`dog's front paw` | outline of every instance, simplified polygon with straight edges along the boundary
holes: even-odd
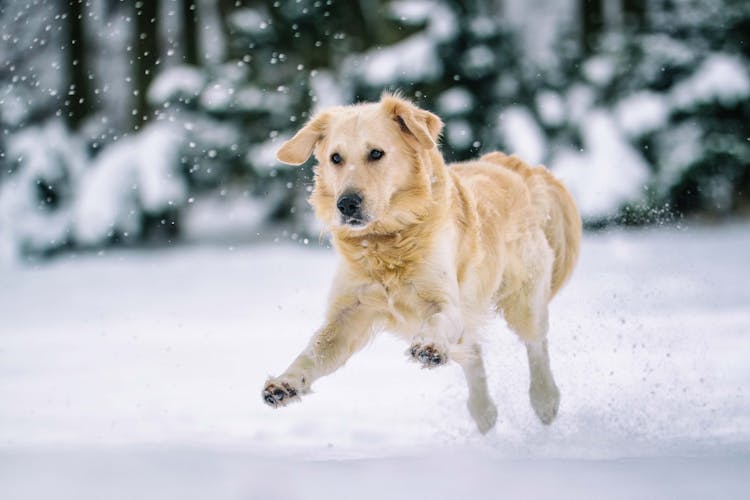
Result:
[[[276,379],[269,379],[266,383],[262,392],[262,396],[266,404],[275,408],[285,406],[291,402],[298,401],[300,398],[300,391],[289,382]]]
[[[423,344],[418,342],[415,343],[408,349],[407,354],[414,360],[421,364],[425,368],[433,368],[447,363],[448,359],[447,350],[441,349],[433,344]]]

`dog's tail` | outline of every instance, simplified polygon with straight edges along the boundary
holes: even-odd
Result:
[[[531,167],[514,155],[508,156],[500,152],[494,152],[483,156],[482,160],[499,164],[519,174],[525,181],[530,191],[532,200],[547,240],[554,253],[554,263],[552,277],[550,298],[556,294],[571,274],[579,255],[582,227],[579,212],[571,195],[561,182],[544,166]]]

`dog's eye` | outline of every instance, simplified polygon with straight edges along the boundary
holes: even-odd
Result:
[[[343,159],[338,153],[333,153],[330,158],[331,162],[338,165],[338,164],[342,163]]]
[[[369,158],[371,160],[376,161],[380,159],[384,156],[385,153],[381,150],[377,149],[374,149],[370,151]]]

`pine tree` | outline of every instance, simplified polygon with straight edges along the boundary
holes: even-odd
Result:
[[[89,74],[91,69],[88,54],[88,46],[85,34],[85,20],[86,7],[82,0],[72,0],[68,1],[69,8],[66,16],[68,44],[64,51],[67,57],[68,78],[69,82],[66,103],[66,116],[69,126],[73,129],[77,129],[93,110],[93,95],[91,81]]]
[[[159,57],[158,25],[159,0],[137,0],[134,5],[134,25],[132,46],[134,51],[132,63],[135,101],[133,112],[133,128],[137,130],[150,118],[151,110],[147,97],[148,91],[157,68],[157,61]]]

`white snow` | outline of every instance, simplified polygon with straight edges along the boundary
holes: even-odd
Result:
[[[559,126],[564,122],[566,115],[565,104],[559,93],[552,91],[540,91],[536,97],[536,108],[541,120],[545,125],[552,126]]]
[[[569,120],[574,123],[580,123],[593,107],[595,96],[593,91],[589,85],[575,84],[566,91],[567,116]]]
[[[28,116],[30,111],[28,103],[29,96],[21,89],[17,89],[15,85],[10,84],[4,86],[0,92],[0,112],[4,123],[13,126],[17,126],[23,122]]]
[[[135,234],[140,230],[140,215],[142,211],[153,213],[181,205],[186,195],[185,181],[179,172],[179,154],[183,139],[176,125],[163,121],[150,123],[139,132],[108,145],[94,160],[87,159],[81,141],[69,133],[60,122],[52,122],[42,127],[30,127],[9,138],[8,157],[20,160],[22,167],[0,187],[0,259],[13,259],[22,247],[29,251],[40,251],[58,246],[71,238],[81,245],[101,244],[116,231]],[[59,206],[52,210],[44,208],[38,199],[39,182],[58,185]]]
[[[606,217],[617,212],[624,203],[641,201],[649,176],[648,166],[644,159],[628,142],[617,127],[611,115],[602,109],[595,109],[581,121],[583,150],[579,152],[570,150],[560,152],[550,162],[550,167],[570,190],[578,205],[583,219],[596,219]]]
[[[468,121],[461,119],[451,119],[446,122],[444,131],[444,135],[447,142],[452,146],[459,149],[463,149],[468,148],[470,144],[474,141],[474,137],[472,129]]]
[[[189,242],[247,242],[256,240],[259,231],[263,229],[263,225],[273,207],[263,199],[252,197],[246,192],[242,194],[230,192],[220,197],[212,196],[204,198],[190,198],[182,216],[181,225],[181,238]]]
[[[203,147],[212,147],[215,149],[230,149],[241,140],[242,130],[234,126],[226,120],[216,119],[204,116],[194,116],[183,122],[182,127],[185,131],[183,136],[183,140],[187,140],[189,148],[194,149],[198,145],[203,145]]]
[[[432,38],[437,41],[447,41],[454,37],[458,32],[457,19],[455,14],[452,9],[441,2],[436,2],[428,0],[410,0],[392,2],[389,6],[390,14],[403,23],[415,25],[427,22],[427,31]]]
[[[241,110],[253,110],[264,109],[264,104],[266,95],[260,88],[250,85],[246,85],[236,90],[235,101],[237,108]]]
[[[70,224],[71,208],[68,196],[74,192],[87,161],[82,141],[69,133],[61,121],[54,120],[39,126],[28,127],[8,138],[5,155],[11,164],[16,163],[20,167],[14,174],[5,176],[0,184],[0,260],[14,259],[22,245],[31,250],[45,249],[66,240]],[[39,184],[57,185],[60,204],[55,210],[45,209],[38,198]]]
[[[443,67],[437,51],[439,43],[449,40],[458,34],[457,19],[452,9],[443,4],[427,0],[406,1],[395,2],[389,5],[390,16],[408,24],[427,24],[426,29],[386,47],[376,47],[363,53],[348,57],[342,66],[347,70],[362,78],[370,86],[386,86],[401,82],[430,81],[437,79],[442,75]]]
[[[659,169],[657,173],[656,187],[663,191],[675,185],[685,171],[702,158],[703,152],[701,144],[704,133],[702,127],[694,121],[690,120],[673,126],[660,135],[660,143],[658,148],[659,156]]]
[[[562,27],[574,25],[578,20],[578,4],[573,0],[500,0],[503,18],[509,21],[519,37],[519,44],[525,56],[537,64],[547,64],[556,60],[561,31]]]
[[[382,335],[335,374],[319,381],[301,403],[278,411],[265,407],[259,393],[266,376],[280,373],[304,345],[323,316],[324,299],[336,261],[331,251],[287,244],[240,247],[182,247],[150,253],[123,251],[65,257],[44,264],[3,268],[0,295],[0,490],[8,499],[183,498],[497,498],[500,493],[511,498],[742,498],[748,489],[750,422],[748,325],[750,228],[747,224],[722,227],[609,232],[585,236],[579,269],[551,306],[550,352],[562,399],[558,420],[549,428],[538,423],[527,401],[527,368],[523,347],[498,319],[487,326],[486,356],[490,390],[500,412],[497,427],[484,437],[477,434],[465,408],[466,391],[459,368],[452,364],[438,370],[422,371],[405,359],[405,344]]]
[[[280,162],[276,157],[276,154],[283,143],[292,137],[291,134],[276,135],[263,143],[250,147],[246,156],[246,161],[251,164],[257,169],[268,172],[276,169],[293,168]]]
[[[243,32],[257,36],[269,33],[269,29],[270,19],[269,19],[257,10],[252,8],[242,8],[234,11],[230,16],[230,22],[234,27]]]
[[[185,181],[177,170],[179,166],[179,154],[182,138],[176,125],[161,121],[147,125],[141,132],[124,138],[106,148],[94,161],[87,175],[82,178],[76,198],[73,212],[72,229],[76,241],[85,245],[94,245],[102,242],[115,230],[134,232],[140,230],[139,212],[135,207],[140,206],[147,212],[154,213],[183,203],[186,196]]]
[[[650,67],[645,71],[649,74],[655,74],[662,69],[665,65],[674,66],[682,66],[689,65],[694,63],[697,55],[694,46],[688,42],[663,33],[646,33],[642,35],[642,46],[649,49],[643,53],[645,63],[649,63]]]
[[[486,39],[491,37],[497,33],[498,29],[498,24],[494,16],[483,16],[481,17],[474,17],[469,19],[469,30],[473,36],[474,36],[478,39]]]
[[[589,58],[583,65],[583,73],[588,80],[590,82],[598,86],[605,86],[612,80],[616,68],[614,62],[610,57],[601,55]]]
[[[352,63],[355,68],[361,64],[361,68],[355,69],[370,86],[383,86],[396,82],[403,82],[425,80],[433,80],[439,77],[442,73],[443,68],[438,55],[435,43],[430,37],[422,33],[417,33],[395,44],[382,48],[372,49],[359,56],[355,57],[356,62]]]
[[[437,101],[437,109],[441,116],[448,116],[465,114],[470,112],[474,105],[474,99],[471,93],[464,87],[457,86],[449,89],[440,94]]]
[[[631,137],[638,137],[660,129],[666,125],[671,110],[667,99],[660,93],[644,90],[624,98],[615,105],[615,115],[620,128]]]
[[[336,76],[332,71],[322,70],[315,70],[310,73],[310,86],[313,93],[314,106],[313,113],[330,107],[344,105],[350,103],[349,93],[345,88],[345,83],[336,78]]]
[[[496,59],[495,52],[486,45],[478,45],[467,50],[463,56],[461,62],[466,70],[475,76],[482,76],[491,72],[496,63]]]
[[[148,90],[148,100],[153,104],[159,104],[182,98],[186,99],[190,99],[198,97],[206,84],[206,76],[200,69],[184,65],[180,65],[166,69],[157,75]]]
[[[106,149],[97,160],[89,173],[81,179],[79,192],[74,201],[73,217],[71,221],[72,231],[75,240],[83,245],[92,245],[103,242],[116,231],[133,234],[140,230],[140,214],[137,210],[137,197],[135,192],[137,184],[137,176],[131,161],[131,155],[137,154],[132,148],[130,139],[126,138]]]
[[[729,106],[746,99],[750,96],[750,78],[743,62],[734,56],[720,53],[716,53],[707,57],[691,76],[675,85],[671,92],[671,98],[676,108],[681,109],[689,109],[701,104],[705,104],[716,101],[725,106]]]
[[[507,153],[516,154],[529,164],[534,165],[541,163],[544,159],[546,154],[546,146],[545,135],[531,114],[524,106],[512,106],[503,110],[499,118],[498,127],[506,145]]]
[[[216,111],[226,110],[233,101],[232,96],[234,92],[234,87],[230,82],[218,80],[212,83],[202,91],[200,98],[200,102],[202,106],[209,110]]]
[[[419,25],[428,21],[432,10],[435,6],[435,2],[427,1],[412,1],[402,1],[392,2],[390,6],[390,11],[393,16],[403,23],[413,25]]]

